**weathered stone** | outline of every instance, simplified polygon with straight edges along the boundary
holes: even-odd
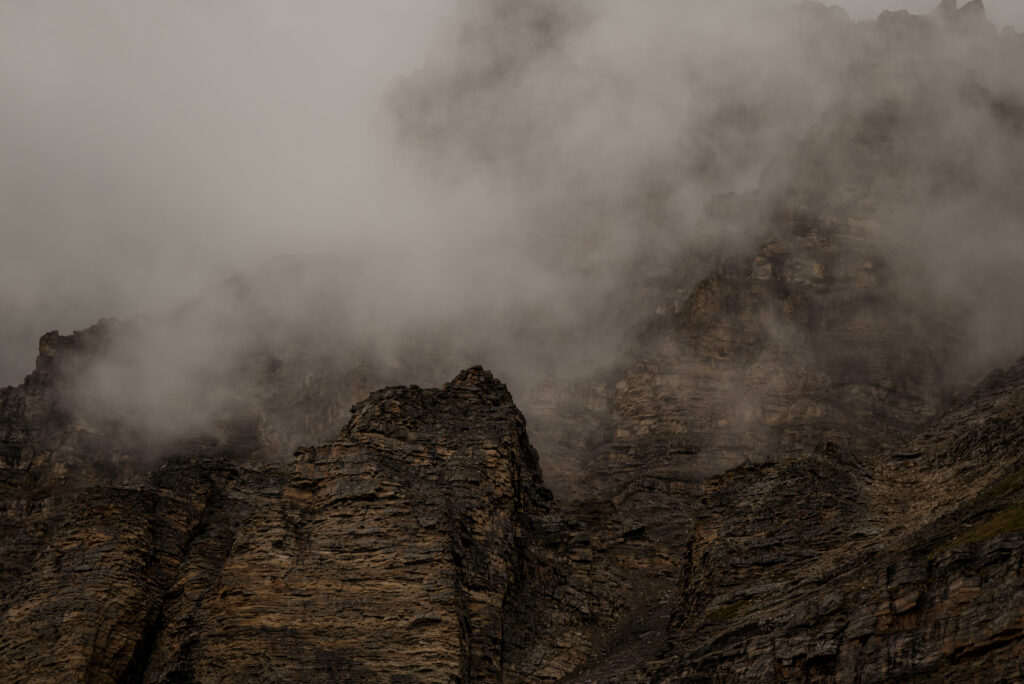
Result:
[[[984,120],[1020,134],[1024,115],[1013,94],[995,93],[945,54],[946,42],[985,33],[978,3],[943,2],[939,19],[892,12],[860,25],[821,5],[804,4],[806,17],[860,50],[849,92],[806,138],[766,169],[758,192],[717,199],[708,220],[747,226],[754,241],[714,253],[680,255],[669,274],[650,274],[649,319],[626,335],[620,359],[589,377],[540,383],[521,399],[531,432],[504,385],[476,367],[439,389],[377,386],[425,378],[439,385],[452,335],[421,333],[387,367],[359,349],[325,350],[263,311],[259,285],[271,289],[308,264],[286,259],[224,284],[240,306],[218,332],[253,334],[244,352],[209,370],[213,386],[233,388],[229,400],[204,406],[204,420],[154,431],[139,429],[124,396],[91,406],[82,393],[114,350],[136,362],[135,342],[205,315],[203,298],[158,321],[106,322],[72,335],[45,334],[36,368],[22,386],[0,390],[0,681],[702,682],[713,681],[1017,681],[1022,679],[1024,530],[1024,362],[963,393],[959,321],[906,287],[917,272],[899,238],[900,208],[921,192],[954,197],[972,182],[979,154],[953,134],[938,103],[956,93]],[[1014,64],[1020,41],[1005,35],[1000,58]],[[230,328],[249,317],[275,323]],[[541,464],[559,503],[541,482]]]

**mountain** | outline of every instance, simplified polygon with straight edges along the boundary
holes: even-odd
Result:
[[[816,2],[797,9],[814,35],[849,52],[840,95],[811,129],[776,153],[753,192],[718,194],[699,217],[728,241],[670,247],[671,227],[658,226],[618,287],[565,327],[531,309],[493,310],[486,298],[467,308],[392,319],[363,294],[387,254],[279,257],[221,284],[166,315],[103,321],[83,332],[43,335],[35,369],[20,386],[0,390],[0,680],[14,682],[350,681],[411,682],[1022,681],[1024,630],[1024,358],[1024,326],[1016,270],[1024,208],[1017,181],[1024,176],[1024,94],[1016,84],[1024,43],[1014,32],[996,33],[978,1],[945,3],[930,17],[890,12],[862,25]],[[757,107],[740,117],[743,127],[761,127]],[[510,384],[466,360],[486,360]],[[652,215],[662,210],[658,193],[646,197]]]
[[[353,418],[333,443],[296,452],[292,465],[245,465],[221,458],[175,457],[137,486],[102,485],[75,492],[39,492],[20,502],[19,527],[5,529],[3,678],[7,681],[207,681],[221,678],[353,681],[467,681],[496,679],[516,664],[529,675],[549,665],[535,652],[539,638],[559,639],[564,627],[550,619],[546,625],[527,624],[516,617],[564,610],[566,621],[582,622],[587,606],[556,606],[559,585],[548,587],[549,595],[529,591],[571,547],[570,530],[541,484],[536,456],[526,437],[523,419],[504,386],[480,368],[465,371],[439,391],[397,387],[380,391],[353,407]]]

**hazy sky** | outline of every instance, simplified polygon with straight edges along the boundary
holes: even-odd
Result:
[[[370,158],[368,147],[383,92],[396,77],[412,72],[422,62],[436,25],[451,21],[452,1],[408,2],[404,0],[273,2],[269,1],[181,2],[0,0],[0,341],[0,384],[17,382],[31,367],[38,334],[56,327],[66,332],[89,325],[102,315],[124,316],[170,306],[237,270],[281,252],[312,249],[350,223],[373,220],[373,205],[362,201],[385,160]]]
[[[15,383],[32,367],[37,336],[53,327],[67,333],[107,315],[122,316],[165,309],[232,273],[279,253],[324,248],[358,249],[360,241],[409,242],[410,230],[430,228],[415,199],[382,191],[383,181],[408,172],[406,160],[381,143],[384,115],[380,100],[397,79],[420,68],[441,27],[454,26],[459,0],[303,0],[148,1],[132,0],[0,0],[0,384]],[[885,6],[928,12],[938,0],[852,0],[842,3],[856,19],[872,17]],[[994,22],[1024,24],[1024,4],[1018,0],[990,0],[987,4]],[[439,206],[459,198],[434,197],[423,200]],[[430,207],[434,222],[443,223],[444,211]]]

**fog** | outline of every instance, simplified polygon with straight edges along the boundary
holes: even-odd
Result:
[[[855,1],[829,3],[844,7],[853,19],[858,20],[874,19],[881,12],[887,10],[893,11],[904,10],[917,14],[927,14],[935,8],[938,2],[930,0],[857,0]],[[1024,26],[1024,6],[1014,0],[985,0],[984,4],[989,18],[999,27],[1009,26],[1020,27]],[[967,3],[962,0],[959,4],[963,5]]]
[[[452,2],[408,3],[392,0],[372,3],[179,2],[0,2],[0,190],[3,248],[0,252],[0,316],[3,320],[0,381],[15,382],[31,368],[36,339],[43,330],[83,328],[102,316],[124,316],[163,310],[243,268],[280,253],[336,246],[386,224],[366,196],[380,197],[376,189],[387,151],[376,125],[380,98],[394,77],[417,68],[436,24],[451,20]]]
[[[259,325],[291,328],[391,354],[416,326],[459,325],[468,365],[500,338],[512,339],[524,319],[551,338],[542,348],[506,350],[505,364],[537,362],[541,377],[556,365],[569,375],[607,359],[620,340],[609,332],[632,323],[645,276],[663,272],[680,251],[699,252],[741,242],[748,226],[709,224],[702,209],[716,193],[756,191],[766,166],[799,142],[832,106],[850,97],[847,66],[871,51],[871,39],[836,42],[789,2],[549,1],[176,2],[6,0],[0,7],[0,383],[17,383],[30,369],[40,333],[86,327],[101,317],[164,313],[208,290],[233,294],[210,305],[216,332],[178,331],[168,344],[166,328],[147,336],[166,345],[146,393],[161,395],[162,383],[185,383],[174,392],[187,398],[189,381],[212,372],[252,340],[238,290],[273,310]],[[1022,246],[1008,186],[1018,168],[1004,158],[1020,145],[951,100],[948,140],[981,140],[972,168],[988,172],[986,191],[944,205],[923,190],[911,207],[930,210],[926,236],[920,218],[907,218],[904,241],[933,241],[916,293],[967,307],[984,295],[987,307],[970,330],[991,359],[1004,359],[1024,332],[1002,294],[1022,284],[1016,273]],[[1024,25],[1024,7],[994,0],[986,4],[994,23]],[[985,67],[986,88],[1017,95],[1014,70]],[[254,266],[264,283],[258,296],[219,283]],[[975,55],[975,40],[997,41],[994,33],[957,42],[965,64],[999,64],[996,57]],[[853,20],[871,19],[886,2],[841,2]],[[124,392],[124,382],[106,369],[91,378],[113,396]],[[290,272],[273,256],[319,254]],[[986,229],[963,243],[963,225],[978,221],[983,206]],[[893,2],[890,8],[930,13],[935,2]],[[991,343],[993,329],[1007,334],[1006,345]],[[317,300],[325,281],[333,288],[330,300]],[[167,411],[157,395],[144,401]]]

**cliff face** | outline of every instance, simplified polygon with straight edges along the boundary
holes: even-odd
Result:
[[[967,215],[957,240],[986,236],[989,206],[1024,208],[985,174],[1022,172],[1019,158],[969,134],[993,126],[1024,146],[1024,105],[944,54],[942,46],[981,32],[988,51],[1013,64],[1021,47],[994,36],[977,3],[946,2],[932,19],[891,12],[864,26],[808,4],[864,54],[849,74],[852,96],[838,103],[805,138],[765,170],[758,192],[717,198],[706,220],[749,239],[708,254],[682,253],[635,298],[649,308],[610,364],[572,382],[550,379],[524,387],[519,413],[506,386],[476,366],[438,389],[384,386],[417,379],[434,385],[469,353],[441,323],[396,346],[389,361],[358,344],[329,348],[349,331],[328,329],[331,317],[300,322],[265,303],[298,273],[309,280],[296,298],[313,311],[328,310],[334,300],[314,298],[338,265],[278,259],[161,319],[103,322],[83,332],[44,335],[36,368],[21,386],[0,390],[0,681],[698,682],[719,681],[1018,681],[1023,644],[1024,361],[971,387],[969,313],[949,296],[922,297],[930,233],[910,227],[912,210]],[[186,371],[203,381],[195,387],[161,375],[165,362],[201,323],[230,350]],[[955,128],[934,104],[954,98],[978,128]],[[156,398],[145,392],[150,383],[172,390]],[[526,328],[511,346],[544,331]]]
[[[479,368],[466,371],[440,390],[384,389],[353,407],[353,418],[334,443],[296,452],[293,465],[246,465],[215,458],[176,457],[135,486],[99,485],[75,491],[34,487],[5,470],[0,672],[4,681],[396,681],[438,682],[558,679],[589,652],[583,629],[599,621],[606,601],[593,590],[602,573],[590,573],[590,543],[563,519],[540,481],[537,458],[525,435],[524,422],[504,386]]]
[[[358,404],[337,441],[299,450],[290,465],[245,464],[207,456],[174,458],[133,484],[54,488],[8,468],[4,474],[0,664],[4,681],[559,681],[577,672],[573,681],[763,681],[770,678],[881,682],[898,678],[1019,679],[1024,629],[1024,590],[1018,574],[1024,539],[1019,503],[1024,495],[1024,367],[1023,363],[993,375],[898,448],[859,456],[831,444],[780,464],[744,465],[704,484],[697,505],[679,491],[676,501],[695,511],[695,532],[677,557],[641,524],[614,521],[613,509],[594,511],[580,504],[563,513],[541,482],[536,455],[506,388],[481,369],[469,369],[438,391],[412,387],[381,390]]]
[[[1024,532],[1021,513],[1024,430],[1024,361],[1008,371],[995,374],[914,439],[897,449],[864,459],[837,453],[818,454],[783,464],[739,469],[709,484],[704,491],[703,510],[687,553],[680,593],[672,615],[670,661],[658,674],[684,681],[705,681],[711,677],[749,681],[772,678],[850,681],[938,680],[955,681],[1015,681],[1024,676],[1021,663],[1024,587],[1020,578]]]
[[[691,515],[678,510],[679,493],[693,493],[701,481],[747,461],[784,460],[829,445],[862,454],[907,437],[941,405],[945,384],[944,372],[952,340],[948,330],[896,294],[892,260],[884,254],[878,222],[827,216],[806,208],[784,206],[772,216],[759,250],[721,260],[711,274],[696,284],[688,295],[666,299],[641,335],[637,362],[580,398],[569,396],[579,411],[606,430],[590,432],[588,448],[575,450],[583,490],[666,517],[669,536],[685,530]],[[585,410],[577,406],[594,395],[600,399]]]

